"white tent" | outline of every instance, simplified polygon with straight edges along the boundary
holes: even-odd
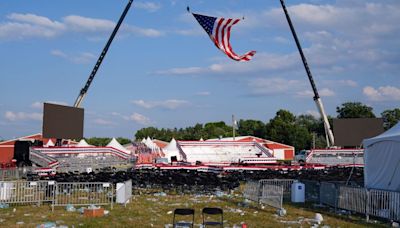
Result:
[[[92,147],[94,146],[89,144],[83,139],[82,138],[76,146],[79,147]]]
[[[400,122],[390,129],[378,136],[368,139],[364,139],[363,144],[365,149],[364,154],[364,161],[365,165],[364,170],[364,181],[367,188],[381,189],[395,191],[400,191]]]
[[[46,143],[45,147],[50,147],[55,145],[51,139],[48,139],[50,140]]]
[[[166,158],[168,158],[168,161],[171,162],[171,157],[176,156],[176,157],[178,161],[182,160],[179,149],[177,146],[177,143],[175,139],[173,138],[168,145],[164,148],[163,147],[163,151],[164,153]]]
[[[108,143],[106,147],[112,147],[119,150],[130,154],[130,151],[125,148],[114,138],[109,142],[111,143]]]

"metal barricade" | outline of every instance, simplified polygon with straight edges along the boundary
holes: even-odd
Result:
[[[244,198],[254,201],[258,203],[259,199],[260,192],[259,189],[259,182],[257,181],[250,181],[248,182],[247,182],[244,188],[243,194],[244,196]]]
[[[263,185],[273,185],[282,186],[283,188],[283,196],[285,200],[290,199],[291,195],[291,187],[292,183],[296,180],[292,179],[263,179],[259,181],[261,189]]]
[[[301,182],[305,184],[305,201],[308,202],[320,202],[320,182],[318,181],[305,180],[301,180]]]
[[[367,199],[368,199],[367,194],[367,190],[364,188],[353,187],[345,186],[339,186],[339,193],[338,206],[339,208],[364,214],[366,213]]]
[[[54,202],[52,206],[53,211],[55,206],[61,206],[72,205],[76,206],[97,205],[111,205],[111,209],[113,207],[114,195],[114,188],[111,183],[89,182],[79,182],[75,183],[57,183],[56,185]]]
[[[10,204],[31,204],[35,203],[39,205],[44,202],[53,202],[54,198],[54,193],[55,181],[0,181],[0,202]]]
[[[334,207],[336,210],[337,206],[337,196],[338,196],[336,184],[335,183],[325,182],[321,182],[320,189],[320,202],[321,204],[325,204]]]
[[[395,192],[379,190],[373,189],[368,191],[367,214],[373,216],[380,217],[397,221],[400,221],[400,192]]]
[[[14,168],[4,168],[0,169],[0,180],[3,181],[7,181],[20,179],[21,175],[21,170],[16,167],[12,167]]]
[[[262,194],[261,192],[260,202],[276,208],[280,209],[282,208],[283,200],[283,191],[284,187],[281,185],[275,185],[263,184],[262,187]]]

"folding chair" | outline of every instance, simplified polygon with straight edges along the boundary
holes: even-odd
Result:
[[[174,210],[173,221],[173,227],[176,228],[191,227],[193,228],[194,222],[194,216],[195,212],[194,209],[186,208],[178,208]],[[192,215],[192,219],[190,223],[190,221],[180,221],[176,222],[176,215],[185,216],[187,216]]]
[[[220,208],[203,208],[202,212],[203,224],[204,227],[211,226],[218,226],[223,227],[223,210]],[[213,217],[215,219],[217,215],[220,215],[220,221],[210,220],[212,221],[207,220],[206,216],[208,215],[212,215],[212,219]]]

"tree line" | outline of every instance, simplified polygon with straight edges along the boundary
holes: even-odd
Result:
[[[236,136],[243,135],[241,136],[249,135],[267,139],[278,142],[294,146],[297,149],[311,149],[314,142],[316,148],[322,148],[326,147],[325,133],[323,123],[321,118],[316,118],[310,114],[295,115],[289,111],[281,109],[277,111],[275,117],[266,122],[260,120],[246,119],[241,119],[237,122],[236,131]],[[136,132],[135,137],[138,140],[149,137],[169,142],[173,137],[177,140],[195,140],[216,138],[223,137],[233,137],[233,128],[222,121],[203,124],[198,123],[193,126],[182,128],[175,128],[171,129],[150,127],[142,128]],[[375,118],[376,116],[373,111],[373,108],[359,102],[347,102],[336,108],[337,115],[336,118]],[[394,108],[382,112],[381,117],[384,123],[384,128],[388,129],[395,125],[400,119],[400,108]],[[332,126],[332,121],[333,117],[327,116]]]

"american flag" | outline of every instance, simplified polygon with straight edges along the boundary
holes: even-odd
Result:
[[[249,61],[254,55],[257,51],[250,51],[240,56],[233,51],[229,41],[230,39],[230,31],[233,25],[234,25],[240,21],[240,19],[230,19],[220,18],[202,15],[193,13],[193,15],[199,23],[208,34],[210,38],[218,48],[231,58],[237,61]]]

